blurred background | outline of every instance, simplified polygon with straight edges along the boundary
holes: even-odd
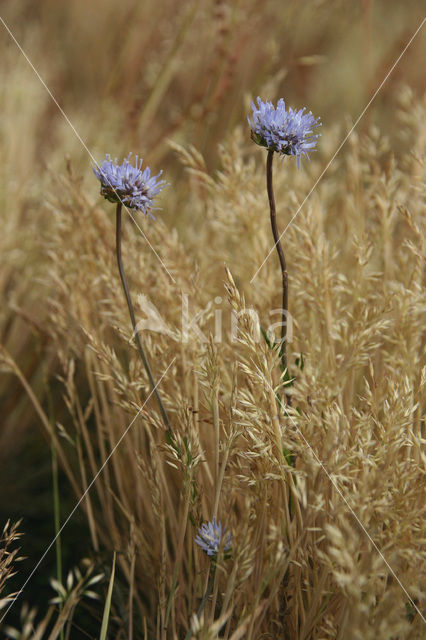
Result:
[[[0,169],[0,293],[0,341],[13,356],[45,411],[56,420],[61,421],[61,386],[56,377],[58,364],[43,327],[46,250],[40,239],[49,233],[51,191],[58,188],[55,180],[71,167],[75,178],[95,200],[99,188],[92,175],[90,153],[100,162],[106,153],[123,158],[130,151],[143,157],[155,172],[162,169],[173,188],[162,216],[168,228],[176,227],[190,245],[197,233],[185,204],[186,188],[181,164],[168,144],[171,140],[185,146],[192,145],[201,153],[210,172],[220,168],[219,146],[237,126],[248,137],[247,114],[256,96],[275,101],[282,96],[291,107],[306,107],[323,120],[323,130],[339,126],[343,129],[356,120],[424,18],[424,3],[414,0],[178,0],[66,0],[1,0],[0,15],[75,128],[78,139],[4,25],[0,24],[1,63],[0,68],[0,139],[2,158]],[[17,587],[31,570],[54,534],[51,450],[43,435],[34,407],[17,379],[4,369],[0,376],[0,523],[22,519],[22,560]],[[394,114],[407,85],[416,97],[425,94],[426,36],[423,28],[390,76],[359,125],[358,132],[376,124],[393,139],[396,124]],[[77,512],[63,533],[63,566],[71,567],[89,552],[90,540],[85,517]],[[55,573],[55,558],[52,550],[21,597],[33,606],[42,606],[52,594],[47,578]],[[59,472],[60,496],[64,515],[75,505],[67,479]],[[324,163],[335,149],[324,151]],[[10,623],[18,613],[18,606],[10,615]]]

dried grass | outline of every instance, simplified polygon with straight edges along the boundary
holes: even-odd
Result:
[[[109,455],[115,451],[83,502],[94,550],[118,550],[117,562],[129,591],[130,633],[124,615],[117,637],[182,638],[192,624],[195,638],[288,638],[301,640],[423,638],[426,582],[424,548],[424,388],[426,378],[424,340],[424,135],[425,104],[406,88],[397,104],[401,133],[389,137],[375,125],[353,135],[284,236],[290,279],[290,309],[294,324],[288,356],[295,383],[291,390],[293,408],[278,408],[278,354],[259,336],[250,310],[256,311],[264,327],[277,320],[269,311],[279,307],[280,281],[275,254],[270,257],[251,285],[250,279],[271,248],[264,182],[264,155],[250,144],[245,131],[230,114],[218,154],[219,170],[211,169],[214,139],[218,137],[220,113],[236,100],[229,87],[252,64],[247,39],[260,26],[239,24],[230,3],[215,3],[209,46],[215,46],[208,89],[194,76],[200,92],[192,91],[176,120],[163,118],[160,107],[171,86],[176,95],[186,87],[178,71],[188,58],[185,47],[192,20],[207,22],[186,2],[175,41],[164,35],[164,62],[148,61],[151,97],[141,112],[135,88],[139,42],[134,31],[120,54],[131,65],[119,100],[108,114],[112,121],[125,102],[130,123],[150,129],[152,156],[157,162],[170,148],[186,170],[162,198],[164,212],[185,208],[175,228],[160,211],[155,222],[138,220],[157,256],[126,217],[124,223],[123,257],[134,299],[139,294],[138,320],[150,301],[169,330],[141,332],[157,381],[165,373],[159,388],[173,426],[174,444],[166,444],[163,425],[154,400],[147,400],[150,387],[133,341],[114,256],[114,231],[111,207],[97,198],[70,161],[66,172],[52,171],[34,191],[31,212],[37,207],[40,221],[50,221],[35,243],[26,227],[29,214],[15,184],[9,183],[4,202],[20,201],[19,217],[11,217],[2,241],[13,265],[3,276],[2,291],[13,291],[12,305],[2,311],[3,365],[21,381],[1,441],[7,448],[16,417],[38,415],[49,438],[55,437],[60,458],[78,500]],[[300,172],[288,162],[274,168],[280,227],[288,222],[352,123],[324,127],[321,152]],[[213,593],[199,620],[194,616],[208,582],[208,560],[193,543],[198,525],[216,515],[232,531],[232,555],[219,561]],[[42,367],[60,376],[64,397],[55,399],[60,416],[54,429],[45,412]],[[206,340],[192,332],[182,341],[182,293]],[[238,340],[229,339],[231,313],[239,318]],[[10,315],[17,307],[26,327],[21,336]],[[35,363],[23,355],[28,345],[42,345]],[[30,393],[31,407],[22,404],[21,388]],[[114,449],[137,412],[141,412],[119,446]],[[204,144],[188,144],[193,129]],[[217,336],[219,313],[223,323],[221,341]],[[91,83],[90,68],[80,81]],[[122,610],[112,602],[116,620]],[[117,71],[110,75],[113,88],[117,82]],[[173,130],[175,142],[164,145]],[[303,353],[303,370],[295,364]],[[282,454],[291,451],[294,464]]]

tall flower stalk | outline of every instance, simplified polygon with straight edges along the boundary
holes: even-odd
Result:
[[[196,618],[199,620],[207,602],[213,591],[216,576],[217,560],[220,553],[226,558],[231,552],[231,533],[226,531],[221,522],[216,521],[215,516],[211,521],[204,523],[199,529],[195,541],[210,559],[209,575],[206,589],[199,607],[197,611]],[[193,634],[192,625],[186,635],[184,640],[190,640]]]
[[[273,150],[268,150],[266,165],[266,175],[267,189],[270,211],[271,226],[276,249],[278,254],[282,275],[282,313],[285,319],[281,324],[281,343],[280,348],[281,366],[283,373],[287,368],[287,358],[286,353],[287,331],[288,297],[288,276],[285,255],[281,242],[277,224],[275,200],[273,186]]]
[[[251,138],[257,144],[267,149],[266,172],[266,180],[272,231],[275,245],[279,259],[282,277],[282,314],[284,318],[281,324],[280,355],[282,374],[286,372],[289,379],[286,345],[287,339],[288,301],[288,277],[286,260],[277,225],[276,209],[273,185],[273,156],[275,152],[283,156],[294,156],[299,170],[301,157],[309,158],[309,152],[314,150],[319,134],[314,134],[313,130],[320,125],[319,119],[314,117],[311,112],[305,114],[305,108],[295,112],[292,108],[286,109],[284,99],[279,99],[276,109],[270,101],[263,102],[259,97],[256,105],[252,102],[252,119],[248,118],[251,129]]]
[[[101,183],[101,193],[108,201],[116,203],[116,252],[118,269],[128,308],[138,351],[146,372],[153,392],[156,398],[168,437],[171,435],[171,425],[159,392],[143,347],[137,326],[134,310],[123,265],[121,247],[122,211],[123,204],[129,208],[141,211],[153,217],[150,211],[153,207],[155,197],[165,185],[164,181],[157,179],[162,175],[151,176],[149,166],[141,172],[142,160],[136,156],[135,167],[129,163],[129,157],[119,164],[116,158],[113,162],[108,154],[100,167],[93,169],[95,175]]]

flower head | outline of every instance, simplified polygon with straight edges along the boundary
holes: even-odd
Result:
[[[94,167],[93,171],[96,177],[101,183],[101,195],[111,202],[120,202],[132,209],[139,210],[146,214],[153,208],[154,199],[166,184],[164,180],[158,180],[162,173],[151,177],[150,167],[146,167],[142,172],[142,160],[136,156],[135,161],[135,166],[131,165],[129,161],[131,154],[119,165],[117,159],[113,161],[108,153],[105,159],[99,167]]]
[[[195,541],[205,552],[209,556],[213,556],[217,554],[221,546],[224,552],[230,551],[231,545],[231,534],[228,532],[222,543],[222,539],[225,533],[225,529],[222,530],[222,526],[221,522],[217,522],[214,516],[212,521],[202,525],[198,530],[198,534],[195,539]]]
[[[305,114],[305,108],[298,111],[286,107],[283,99],[278,100],[276,109],[270,101],[263,102],[258,96],[258,107],[252,102],[252,120],[248,119],[252,132],[253,141],[269,150],[285,155],[295,156],[296,161],[299,168],[301,155],[309,158],[308,154],[315,146],[320,134],[313,134],[313,129],[321,124],[319,118],[315,118],[311,112]]]

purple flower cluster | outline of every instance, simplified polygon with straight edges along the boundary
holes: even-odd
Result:
[[[205,552],[209,556],[214,556],[219,552],[219,548],[222,547],[223,551],[226,552],[230,550],[231,546],[231,533],[227,534],[222,543],[222,538],[225,534],[225,529],[222,530],[222,526],[221,522],[217,522],[214,517],[212,521],[202,525],[198,530],[198,535],[196,536],[195,541]]]
[[[99,167],[93,168],[94,174],[101,183],[101,195],[111,202],[121,202],[129,208],[139,210],[146,214],[153,207],[154,199],[166,184],[164,180],[158,180],[162,172],[155,176],[151,176],[150,168],[148,166],[141,172],[142,160],[136,156],[134,167],[129,161],[131,154],[119,165],[117,159],[113,161],[108,153],[105,159]]]
[[[305,114],[305,108],[298,111],[286,107],[283,99],[278,100],[276,109],[270,101],[263,102],[258,96],[258,107],[252,102],[252,120],[248,119],[252,132],[252,138],[256,143],[280,154],[294,156],[299,169],[301,155],[309,158],[308,153],[313,150],[320,134],[313,134],[313,129],[321,125],[320,119],[313,116],[311,112]]]

